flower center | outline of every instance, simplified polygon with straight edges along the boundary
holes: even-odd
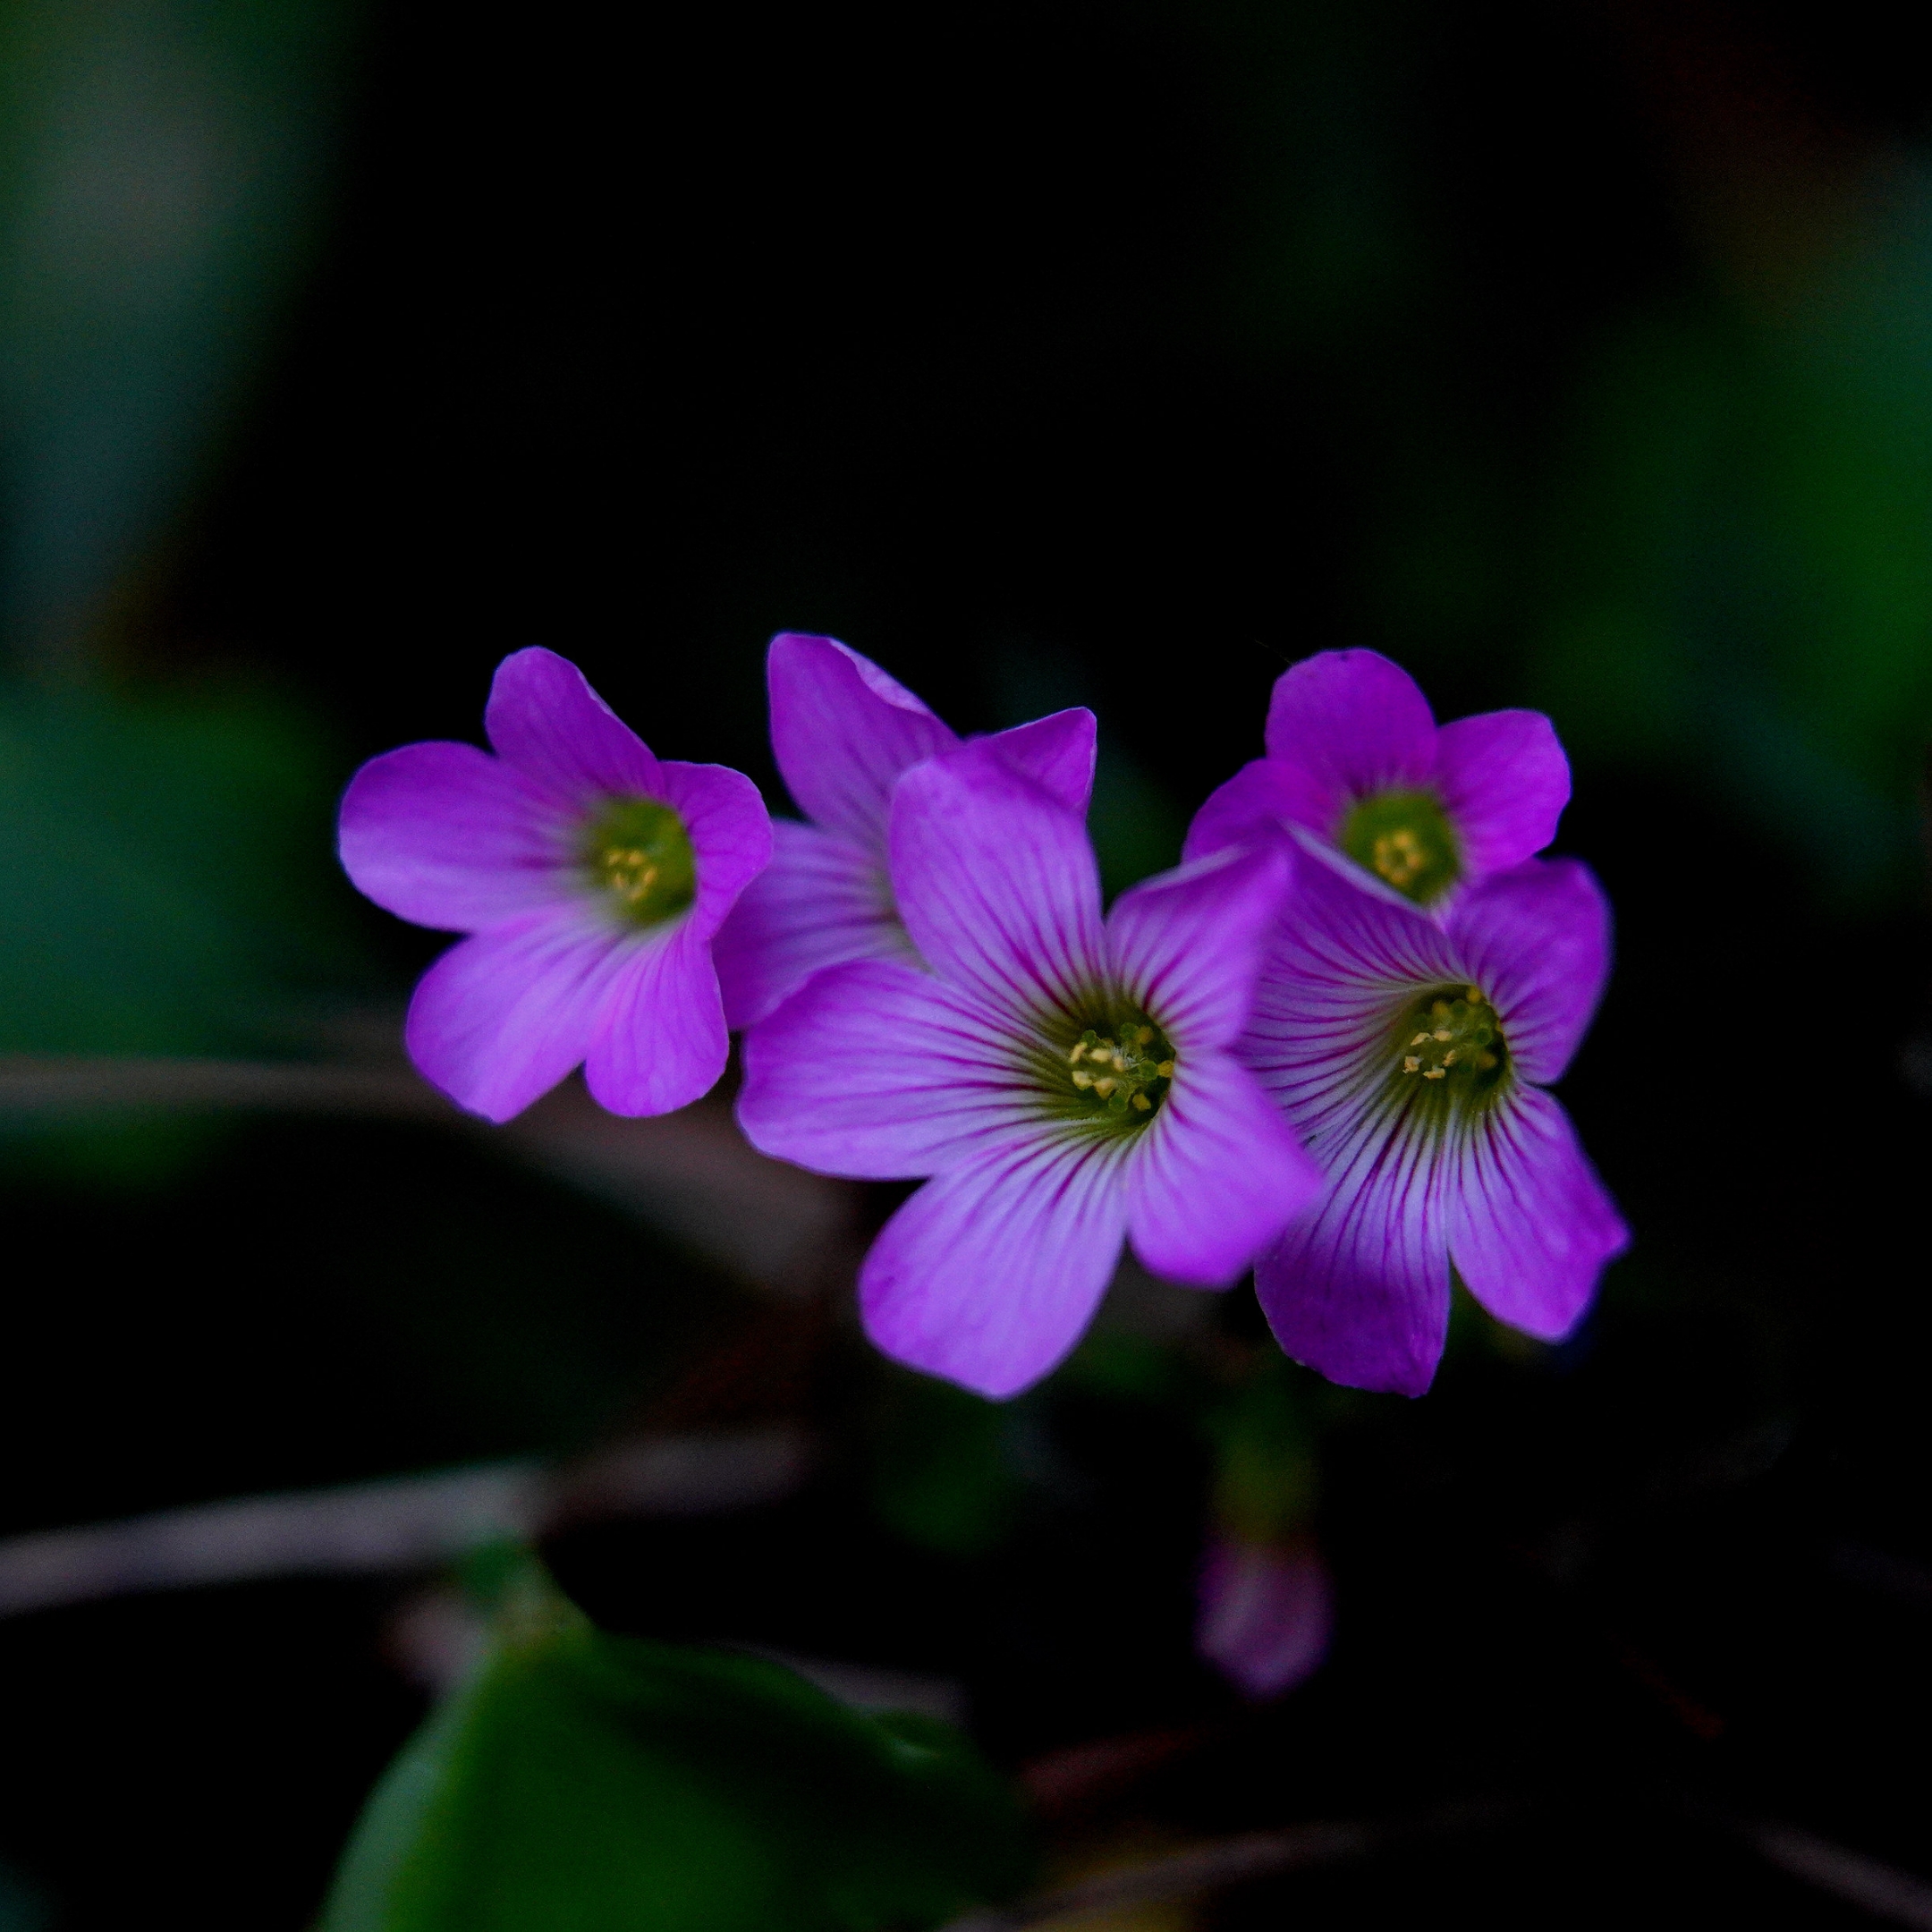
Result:
[[[1084,1015],[1056,1021],[1047,1029],[1051,1044],[1037,1056],[1043,1095],[1055,1114],[1123,1131],[1145,1127],[1157,1114],[1172,1083],[1176,1053],[1157,1023],[1147,1014],[1131,1009],[1097,1017],[1098,1023],[1080,1026]]]
[[[696,893],[695,860],[688,835],[677,813],[668,806],[643,799],[613,799],[587,829],[582,846],[584,866],[593,886],[606,894],[626,922],[649,928],[689,908]]]
[[[1395,1025],[1396,1064],[1393,1083],[1411,1092],[1440,1093],[1442,1099],[1431,1103],[1472,1107],[1483,1104],[1508,1072],[1508,1051],[1496,1011],[1475,986],[1442,987],[1405,1004]]]
[[[1423,904],[1434,901],[1456,882],[1462,869],[1456,837],[1439,800],[1430,791],[1412,790],[1377,792],[1359,800],[1347,813],[1338,834],[1338,843],[1348,855],[1398,891]]]

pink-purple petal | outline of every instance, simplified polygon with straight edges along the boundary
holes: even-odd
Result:
[[[1449,1249],[1456,1269],[1473,1295],[1496,1318],[1534,1336],[1555,1341],[1570,1333],[1589,1305],[1605,1265],[1629,1244],[1628,1230],[1588,1161],[1564,1111],[1553,1097],[1537,1088],[1523,1088],[1471,1128],[1453,1147],[1446,1188]]]
[[[1183,860],[1191,860],[1225,848],[1250,843],[1282,843],[1290,826],[1303,823],[1301,788],[1293,774],[1269,758],[1250,761],[1213,792],[1196,814],[1183,843]]]
[[[815,973],[829,966],[861,958],[911,959],[911,945],[896,914],[882,862],[871,852],[838,835],[797,820],[773,820],[774,849],[771,865],[747,887],[714,939],[714,951],[729,1025],[741,1030],[762,1021]]]
[[[622,967],[606,996],[600,1023],[585,1056],[586,1084],[597,1102],[613,1114],[633,1116],[663,1114],[700,1098],[722,1077],[728,1053],[728,1040],[716,972],[705,938],[689,919],[664,933],[648,933],[625,942]]]
[[[1125,1212],[1117,1179],[1117,1141],[1057,1136],[997,1151],[927,1182],[887,1223],[861,1267],[859,1296],[866,1331],[877,1347],[900,1361],[996,1399],[1013,1395],[1051,1371],[1074,1346],[1097,1306],[1119,1260]]]
[[[1097,759],[1097,721],[1091,710],[1075,707],[993,735],[987,741],[1013,766],[1084,819],[1090,801]]]
[[[817,824],[883,856],[889,803],[895,781],[905,769],[957,744],[957,736],[910,692],[859,654],[829,638],[784,632],[773,640],[767,660],[772,742],[778,768],[799,807]]]
[[[1106,937],[1114,972],[1123,989],[1183,1052],[1232,1045],[1249,1017],[1264,944],[1288,891],[1292,866],[1288,851],[1279,846],[1221,852],[1141,884],[1122,895],[1106,918]]]
[[[1256,1286],[1260,1303],[1284,1352],[1335,1383],[1419,1396],[1432,1380],[1445,1339],[1450,1301],[1446,1223],[1431,1146],[1412,1125],[1392,1131],[1388,1121],[1370,1114],[1328,1152],[1327,1191],[1315,1210],[1292,1226],[1256,1267]]]
[[[1138,1139],[1125,1165],[1130,1238],[1136,1254],[1150,1272],[1188,1285],[1216,1289],[1233,1284],[1285,1226],[1322,1191],[1322,1174],[1252,1075],[1225,1054],[1210,1049],[1182,1054],[1161,1110]]]
[[[1461,843],[1465,878],[1473,879],[1513,867],[1544,849],[1555,837],[1559,818],[1572,794],[1568,761],[1548,717],[1528,710],[1505,710],[1462,719],[1442,727],[1436,736],[1436,785]]]
[[[756,785],[741,773],[721,766],[668,761],[659,764],[659,790],[652,796],[678,812],[692,848],[698,891],[689,919],[701,938],[708,939],[717,929],[741,893],[768,866],[773,848],[771,820]]]
[[[369,761],[352,778],[341,807],[338,849],[343,868],[359,890],[386,910],[420,925],[456,931],[472,930],[553,905],[571,894],[570,815],[515,770],[474,746],[454,741],[411,744]]]
[[[890,832],[891,876],[902,919],[919,953],[941,977],[987,1001],[991,1014],[1030,1012],[1101,982],[1104,954],[1097,869],[1083,825],[1063,803],[1012,769],[986,740],[908,771],[894,792]]]
[[[870,960],[835,966],[818,974],[747,1036],[738,1116],[748,1139],[763,1152],[818,1171],[858,1178],[915,1178],[1038,1133],[1038,1121],[1012,1055],[973,1009],[928,973],[908,964]]]
[[[1292,900],[1271,938],[1240,1053],[1306,1137],[1327,1127],[1337,1112],[1352,1113],[1363,1056],[1381,1046],[1387,1024],[1402,1003],[1425,989],[1468,979],[1468,970],[1451,937],[1427,914],[1362,876],[1361,883],[1307,854],[1297,869]]]
[[[421,1073],[467,1110],[499,1123],[512,1117],[558,1082],[582,1060],[600,1025],[607,996],[625,962],[623,935],[592,911],[574,906],[523,917],[460,941],[435,962],[415,989],[404,1029],[408,1050]]]
[[[1266,730],[1267,753],[1280,767],[1287,817],[1325,836],[1334,836],[1351,801],[1376,792],[1427,785],[1435,772],[1436,733],[1433,716],[1419,689],[1407,673],[1381,655],[1363,648],[1320,653],[1289,668],[1274,688]]]
[[[1516,1071],[1530,1080],[1548,1084],[1561,1076],[1588,1028],[1607,977],[1610,954],[1610,910],[1601,888],[1587,867],[1573,860],[1534,860],[1482,882],[1460,897],[1446,918],[1447,931],[1466,972],[1496,1006]]]
[[[1282,1694],[1313,1674],[1326,1655],[1333,1627],[1333,1592],[1326,1567],[1316,1545],[1307,1538],[1284,1546],[1259,1545],[1223,1538],[1211,1545],[1201,1571],[1196,1642],[1199,1652],[1250,1697],[1267,1699]]]
[[[506,657],[496,671],[486,710],[486,728],[492,745],[505,761],[559,800],[582,806],[601,796],[662,797],[658,762],[635,733],[620,720],[571,662],[546,649],[531,647]]]

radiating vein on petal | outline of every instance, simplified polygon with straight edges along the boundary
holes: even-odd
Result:
[[[470,931],[560,902],[579,891],[572,871],[573,816],[549,793],[476,746],[456,742],[424,742],[403,747],[369,761],[358,771],[345,793],[339,818],[339,852],[344,869],[360,891],[386,910],[422,926]]]
[[[866,961],[831,967],[815,977],[747,1036],[738,1117],[749,1139],[764,1152],[824,1173],[877,1180],[918,1177],[1011,1143],[1039,1139],[1045,1129],[1032,1089],[1017,1063],[1011,1038],[987,1026],[985,1015],[928,974],[902,963]]]
[[[1063,804],[1017,773],[982,740],[908,772],[894,792],[890,836],[891,876],[902,918],[920,953],[942,978],[979,995],[1001,1013],[1024,1013],[1101,982],[1104,959],[1097,870],[1083,824]]]
[[[881,1350],[902,1362],[995,1398],[1011,1396],[1046,1374],[1070,1352],[1093,1315],[1119,1260],[1125,1222],[1116,1142],[1055,1140],[999,1150],[932,1180],[899,1209],[883,1231],[860,1271],[860,1306],[868,1335]]]

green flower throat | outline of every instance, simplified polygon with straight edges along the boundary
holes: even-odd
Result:
[[[1377,792],[1356,801],[1341,824],[1336,841],[1352,859],[1417,902],[1428,904],[1454,885],[1462,871],[1456,837],[1440,801],[1431,791],[1410,790]]]
[[[581,849],[583,868],[593,887],[605,896],[625,922],[642,927],[656,926],[686,910],[696,897],[695,860],[689,837],[678,814],[669,807],[649,800],[613,799],[586,829]]]
[[[1145,1013],[1130,1009],[1074,1031],[1070,1022],[1052,1028],[1053,1041],[1038,1053],[1038,1074],[1046,1099],[1053,1113],[1106,1129],[1132,1133],[1151,1122],[1172,1085],[1176,1053],[1158,1026]]]
[[[1403,1004],[1392,1028],[1395,1065],[1387,1077],[1392,1097],[1403,1104],[1422,1106],[1436,1111],[1474,1112],[1487,1107],[1509,1073],[1509,1053],[1496,1010],[1475,986],[1447,986]]]

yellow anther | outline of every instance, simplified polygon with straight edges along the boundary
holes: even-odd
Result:
[[[1134,1109],[1140,1112],[1151,1112],[1151,1103],[1144,1093],[1137,1092],[1132,1097],[1131,1103]]]
[[[1450,1011],[1447,1000],[1437,999],[1433,1002],[1430,1009],[1433,1015],[1438,1018],[1445,1017]]]
[[[1471,986],[1465,988],[1465,996],[1471,1005],[1485,1004],[1484,997],[1477,987]]]
[[[1458,1056],[1456,1049],[1453,1048],[1444,1055],[1443,1064],[1445,1068],[1454,1063]]]
[[[1428,1080],[1441,1080],[1446,1078],[1446,1069],[1438,1067],[1426,1070],[1423,1074],[1423,1078]]]
[[[1169,1059],[1157,1063],[1156,1071],[1159,1077],[1172,1079],[1174,1069],[1174,1061]]]
[[[1420,1064],[1419,1057],[1412,1055],[1404,1057],[1402,1063],[1404,1073],[1414,1074],[1419,1070]]]
[[[1069,1057],[1070,1063],[1078,1063],[1083,1056],[1086,1051],[1085,1044],[1081,1042],[1075,1042],[1070,1051]]]
[[[1110,1075],[1093,1081],[1093,1089],[1096,1094],[1104,1097],[1112,1094],[1119,1083]]]
[[[1083,1090],[1093,1088],[1096,1083],[1092,1074],[1084,1071],[1076,1071],[1072,1076],[1072,1083],[1076,1088]]]
[[[1476,1057],[1475,1064],[1479,1070],[1486,1072],[1494,1068],[1497,1063],[1497,1057],[1493,1052],[1482,1051]]]
[[[1426,1044],[1432,1037],[1428,1031],[1425,1030],[1416,1034],[1410,1043],[1413,1046]]]
[[[1445,1028],[1437,1028],[1430,1037],[1438,1042],[1446,1042],[1453,1037],[1452,1030]]]

